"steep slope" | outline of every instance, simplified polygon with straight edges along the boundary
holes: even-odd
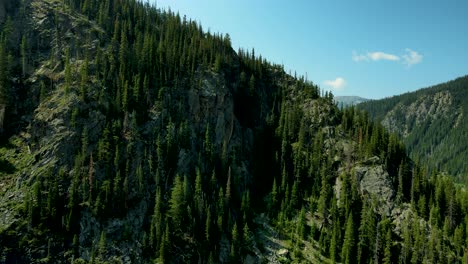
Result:
[[[340,111],[334,103],[332,94],[321,92],[314,84],[288,76],[280,66],[269,63],[252,51],[232,51],[229,36],[207,33],[194,22],[134,0],[33,0],[20,2],[10,14],[14,24],[23,25],[13,34],[7,22],[1,25],[0,80],[5,119],[0,149],[0,263],[193,263],[336,262],[351,263],[386,262],[461,262],[466,246],[467,193],[447,178],[428,174],[406,157],[404,146],[381,126],[370,121],[365,114],[352,108]]]
[[[389,98],[363,103],[357,107],[369,111],[371,117],[375,120],[379,120],[386,128],[399,134],[407,146],[411,157],[439,170],[445,171],[452,175],[456,176],[461,180],[466,181],[468,174],[468,166],[466,162],[468,158],[468,141],[463,139],[468,139],[468,120],[467,116],[468,106],[467,98],[468,94],[468,75],[449,82],[413,92]]]

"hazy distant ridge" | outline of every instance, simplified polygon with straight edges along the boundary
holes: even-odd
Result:
[[[345,107],[347,106],[354,105],[365,102],[369,101],[370,99],[365,98],[357,96],[336,96],[335,98],[335,102],[339,105],[337,106],[341,106],[341,105]]]

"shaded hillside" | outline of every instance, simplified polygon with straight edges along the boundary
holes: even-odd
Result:
[[[207,32],[198,24],[184,17],[132,0],[24,0],[8,12],[10,18],[1,24],[0,53],[0,102],[4,107],[4,124],[0,144],[0,263],[279,263],[283,262],[334,263],[410,263],[459,263],[466,257],[467,193],[446,177],[429,173],[406,157],[405,147],[395,136],[354,108],[340,110],[333,101],[333,95],[322,91],[313,83],[286,74],[281,66],[270,63],[253,51],[233,50],[228,35]]]
[[[379,120],[386,128],[399,134],[407,146],[411,157],[439,170],[445,171],[466,181],[468,174],[468,140],[468,99],[468,75],[449,82],[413,92],[385,99],[367,102],[359,105],[358,107],[368,111],[374,120]]]

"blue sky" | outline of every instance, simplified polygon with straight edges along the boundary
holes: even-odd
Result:
[[[287,1],[267,0],[238,0],[234,1],[220,0],[157,0],[157,6],[177,12],[201,23],[204,29],[212,32],[229,33],[235,50],[239,48],[250,49],[255,48],[255,53],[260,54],[272,62],[284,65],[286,70],[305,76],[323,89],[332,90],[335,95],[356,95],[374,99],[386,97],[411,91],[437,84],[468,74],[468,1],[464,0],[425,1],[403,0],[384,1],[372,0],[339,1],[335,0],[318,1],[314,0]]]

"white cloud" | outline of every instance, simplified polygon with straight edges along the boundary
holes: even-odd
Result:
[[[423,56],[417,52],[408,48],[404,51],[406,51],[406,54],[402,56],[404,60],[404,64],[405,64],[409,67],[413,65],[417,64],[421,62],[423,58]]]
[[[399,61],[400,57],[396,55],[391,54],[379,51],[375,52],[368,52],[365,54],[357,54],[354,50],[353,52],[352,59],[357,62],[364,61],[371,61],[369,60],[376,61],[382,60],[395,61]]]
[[[352,56],[352,60],[356,62],[367,61],[378,61],[382,60],[400,62],[404,64],[408,67],[410,67],[421,62],[423,58],[423,56],[417,52],[407,48],[404,54],[400,56],[380,51],[372,52],[368,52],[364,54],[359,54],[353,51]]]
[[[362,61],[368,61],[369,59],[366,55],[362,54],[357,54],[356,51],[353,51],[353,53],[352,57],[353,61],[359,62]]]
[[[399,57],[395,55],[382,52],[369,52],[371,53],[367,53],[367,55],[371,60],[376,61],[382,60],[397,61],[401,59]]]
[[[335,90],[339,91],[344,89],[347,83],[346,83],[345,79],[341,77],[338,77],[334,80],[325,80],[323,83],[324,85],[329,87]]]

